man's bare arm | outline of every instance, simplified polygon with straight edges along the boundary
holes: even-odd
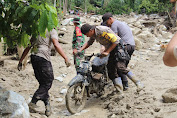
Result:
[[[174,54],[175,46],[177,46],[177,32],[172,38],[168,44],[167,48],[166,49],[165,53],[163,57],[163,61],[166,66],[168,66],[172,67],[177,66],[177,59],[176,59]]]
[[[80,47],[82,48],[78,51],[82,51],[88,48],[90,45],[86,42],[83,46],[84,47]]]
[[[70,65],[69,61],[66,55],[60,45],[57,39],[52,39],[52,41],[56,50],[64,59],[67,66],[71,66]]]

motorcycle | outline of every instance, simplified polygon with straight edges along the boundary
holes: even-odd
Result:
[[[99,55],[100,54],[91,54],[93,55],[85,56],[85,57],[84,61],[81,62],[78,73],[69,83],[69,88],[65,97],[66,102],[66,106],[69,112],[73,114],[74,114],[81,111],[84,108],[87,97],[90,97],[90,94],[97,93],[95,94],[99,97],[103,95],[104,95],[104,87],[110,83],[110,81],[108,77],[108,72],[106,67],[106,63],[103,64],[98,66],[94,64],[90,61],[93,56],[97,57],[98,59]],[[106,60],[105,62],[107,62]],[[108,57],[107,58],[108,60]]]

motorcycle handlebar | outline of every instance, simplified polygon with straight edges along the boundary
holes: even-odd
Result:
[[[93,55],[99,57],[102,55],[99,53],[95,54]]]
[[[93,54],[86,56],[85,55],[85,60],[90,61],[90,59],[94,56],[100,57],[101,54],[99,53],[94,54],[93,52]]]

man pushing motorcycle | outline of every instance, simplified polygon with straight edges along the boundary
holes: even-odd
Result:
[[[135,77],[132,72],[127,69],[126,65],[126,61],[130,59],[129,55],[128,54],[124,48],[120,37],[115,34],[111,29],[105,26],[97,26],[86,24],[84,24],[81,28],[81,32],[88,37],[90,37],[90,39],[85,43],[81,49],[76,52],[77,53],[82,51],[92,45],[95,40],[105,47],[105,49],[101,54],[102,57],[108,56],[110,54],[108,61],[107,67],[108,71],[108,75],[111,80],[112,80],[114,85],[119,92],[122,93],[123,88],[121,79],[118,74],[118,72],[120,72],[126,75],[127,75],[128,78],[134,82],[137,87],[137,90],[138,92],[143,89],[143,86],[140,81],[135,79]]]

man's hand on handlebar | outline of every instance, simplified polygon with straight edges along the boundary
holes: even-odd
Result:
[[[102,52],[100,56],[100,58],[101,58],[105,57],[109,55],[110,54],[106,52]]]

